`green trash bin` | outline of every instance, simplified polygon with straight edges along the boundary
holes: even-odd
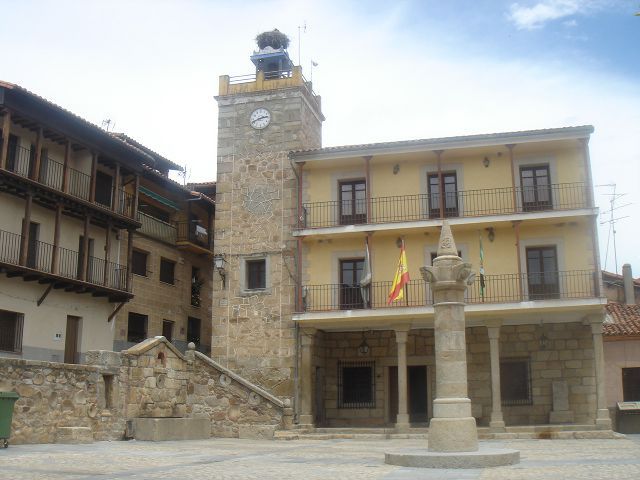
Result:
[[[4,448],[8,448],[11,431],[12,418],[14,405],[14,403],[18,400],[19,396],[16,392],[0,392],[0,440],[2,440]]]

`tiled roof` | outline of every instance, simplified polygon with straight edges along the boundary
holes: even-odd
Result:
[[[603,325],[603,332],[605,336],[623,336],[640,337],[640,305],[631,305],[611,302],[606,305],[607,318]]]
[[[197,184],[191,184],[183,185],[176,181],[164,175],[149,167],[145,167],[145,173],[153,177],[158,181],[163,182],[165,185],[176,188],[192,196],[193,197],[197,197],[211,204],[215,204],[215,200],[197,190]]]
[[[582,126],[576,126],[508,132],[447,137],[384,142],[364,144],[347,145],[304,150],[299,150],[290,152],[290,156],[294,158],[317,154],[330,153],[348,153],[354,151],[409,147],[414,146],[423,146],[426,148],[433,145],[439,145],[448,143],[469,142],[483,142],[495,140],[497,142],[502,143],[512,138],[519,138],[531,136],[544,135],[584,133],[588,135],[593,132],[593,126],[587,125]]]
[[[602,270],[603,280],[606,282],[610,282],[615,284],[614,282],[618,282],[617,284],[622,285],[624,279],[623,275],[610,272]],[[639,289],[640,285],[640,277],[633,279],[634,286]]]
[[[135,153],[145,158],[153,164],[158,159],[166,163],[172,169],[183,169],[180,166],[157,154],[138,142],[123,134],[118,134],[110,133],[85,119],[47,99],[24,88],[19,85],[0,80],[0,88],[4,88],[25,94],[38,101],[48,105],[81,122],[87,127],[103,135],[108,137],[112,140],[122,144]]]

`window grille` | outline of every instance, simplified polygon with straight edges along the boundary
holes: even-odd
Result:
[[[375,408],[375,361],[348,361],[348,362],[338,362],[338,408],[351,408],[356,409],[371,408]]]
[[[502,359],[500,363],[500,375],[501,389],[502,405],[506,406],[525,405],[530,405],[533,403],[532,398],[530,364],[529,359],[515,358],[513,359]]]

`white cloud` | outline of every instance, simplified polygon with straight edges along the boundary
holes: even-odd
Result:
[[[584,14],[598,8],[602,8],[606,2],[601,0],[546,0],[535,3],[533,6],[527,6],[516,3],[510,5],[508,17],[515,25],[519,29],[531,30],[541,28],[547,23],[551,21],[579,14]],[[568,26],[576,26],[569,21],[564,23]]]

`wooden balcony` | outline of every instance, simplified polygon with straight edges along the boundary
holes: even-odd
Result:
[[[535,273],[492,275],[486,275],[482,286],[478,275],[473,284],[469,286],[466,296],[466,304],[489,304],[512,303],[533,301],[598,298],[598,279],[597,272],[587,270]],[[388,304],[387,299],[392,286],[392,281],[373,282],[367,287],[340,284],[308,285],[302,287],[302,303],[298,313],[364,309],[376,309],[432,306],[433,300],[429,285],[421,280],[413,280],[405,287],[404,299]]]
[[[82,257],[78,252],[44,242],[36,241],[23,242],[21,235],[0,230],[0,270],[9,277],[21,277],[26,281],[36,281],[50,286],[38,302],[39,306],[51,289],[63,289],[70,292],[83,293],[90,293],[96,297],[108,297],[110,302],[121,302],[126,301],[134,296],[127,290],[127,267],[95,257],[87,257],[86,268]]]
[[[183,248],[196,254],[203,254],[212,255],[211,237],[210,230],[200,225],[196,222],[179,222],[175,224],[165,222],[142,212],[138,212],[138,219],[142,226],[138,232],[168,244]]]
[[[63,203],[67,212],[82,219],[88,207],[95,218],[110,218],[116,228],[126,228],[137,227],[139,223],[133,218],[135,209],[135,196],[125,191],[121,188],[112,187],[110,194],[92,199],[92,180],[90,175],[46,157],[41,158],[39,173],[35,175],[35,164],[32,151],[17,145],[10,150],[7,160],[6,169],[0,169],[0,189],[8,192],[22,196],[29,192],[33,193],[35,201],[46,206],[53,208],[56,203]]]
[[[376,224],[421,221],[432,219],[459,217],[474,217],[521,214],[551,211],[575,210],[589,208],[587,186],[583,183],[564,183],[545,186],[485,189],[450,192],[442,196],[438,194],[424,194],[375,197],[370,199],[305,203],[297,226],[299,230],[362,224]]]

